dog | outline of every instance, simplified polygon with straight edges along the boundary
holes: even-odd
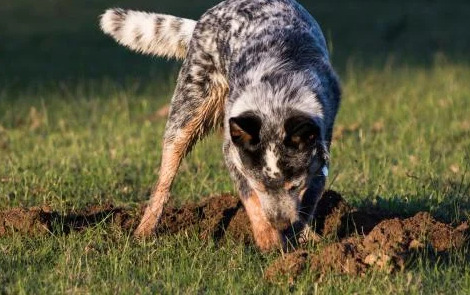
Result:
[[[169,199],[172,183],[183,158],[198,140],[205,136],[214,127],[223,125],[224,131],[223,153],[227,168],[238,189],[240,198],[249,217],[256,244],[262,250],[285,249],[292,236],[305,232],[313,219],[316,205],[324,189],[329,165],[329,153],[333,127],[341,96],[339,80],[331,65],[325,39],[317,22],[302,6],[293,0],[227,0],[210,9],[197,21],[168,15],[110,8],[100,18],[101,29],[124,46],[141,53],[183,60],[172,99],[164,136],[160,173],[141,221],[134,233],[135,237],[145,237],[154,233],[164,206]]]

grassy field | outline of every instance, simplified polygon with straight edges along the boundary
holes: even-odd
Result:
[[[136,55],[116,45],[97,30],[97,16],[104,8],[118,6],[153,10],[195,18],[217,1],[204,1],[188,4],[183,1],[90,1],[46,1],[40,5],[31,0],[16,0],[0,6],[0,208],[46,205],[60,211],[109,202],[119,205],[134,206],[148,198],[149,191],[158,174],[164,119],[154,114],[170,99],[178,64]],[[373,202],[385,209],[407,215],[424,209],[444,221],[455,222],[468,219],[470,211],[470,55],[470,39],[468,35],[470,4],[465,1],[337,1],[302,2],[319,20],[328,38],[335,65],[343,82],[344,97],[336,128],[336,138],[333,144],[329,187],[342,193],[349,203],[359,206]],[[361,278],[331,274],[321,277],[307,270],[293,287],[287,283],[272,285],[261,279],[264,269],[278,254],[261,255],[255,248],[231,242],[221,246],[201,240],[191,232],[144,242],[135,242],[129,233],[98,224],[82,233],[28,237],[17,235],[0,237],[0,293],[248,293],[391,294],[470,294],[470,257],[466,249],[431,259],[424,253],[412,261],[406,271],[393,274],[371,272]],[[198,200],[206,195],[235,191],[222,162],[220,134],[215,133],[203,142],[184,160],[172,192],[176,204]]]

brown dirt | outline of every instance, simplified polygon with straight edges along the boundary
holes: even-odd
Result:
[[[287,277],[289,283],[293,283],[296,277],[303,272],[307,265],[307,261],[309,257],[309,252],[305,250],[297,250],[297,251],[287,254],[283,257],[274,261],[265,271],[265,278],[270,281],[275,282],[280,278]]]
[[[407,260],[419,249],[432,248],[438,253],[444,253],[453,248],[459,248],[467,243],[468,224],[464,223],[456,227],[437,221],[426,212],[421,212],[410,218],[400,218],[374,208],[359,210],[348,205],[338,193],[327,190],[320,201],[316,215],[315,232],[321,236],[323,241],[319,251],[315,252],[302,249],[284,255],[268,267],[265,272],[265,277],[271,281],[287,277],[291,283],[306,267],[317,273],[333,272],[351,274],[362,274],[370,269],[377,269],[388,272],[403,269]],[[50,232],[67,234],[72,231],[80,231],[98,224],[105,224],[118,227],[126,231],[132,231],[138,223],[144,207],[134,208],[115,207],[111,204],[97,206],[91,206],[81,210],[61,214],[48,207],[16,208],[0,211],[0,237],[14,233],[29,235],[42,235]],[[239,199],[230,195],[222,195],[208,198],[198,203],[193,203],[180,207],[166,206],[156,233],[160,235],[174,234],[186,230],[195,230],[202,239],[222,240],[227,236],[244,243],[252,243],[253,239],[248,219]]]
[[[39,235],[51,232],[67,234],[72,231],[79,231],[98,224],[105,223],[120,227],[124,230],[133,230],[136,226],[144,209],[143,205],[136,209],[116,207],[111,204],[97,206],[91,206],[84,209],[63,214],[53,211],[48,207],[16,208],[0,211],[0,236],[10,234],[15,232],[27,235]],[[199,203],[192,203],[178,208],[170,206],[165,207],[162,217],[156,232],[160,235],[177,233],[184,230],[198,230],[202,238],[213,238],[220,241],[226,234],[237,240],[247,243],[252,243],[252,236],[247,216],[238,198],[230,195],[222,195],[208,198]]]
[[[91,206],[82,210],[62,215],[46,206],[41,207],[23,208],[16,208],[0,211],[0,237],[14,232],[29,235],[38,235],[50,232],[59,233],[68,233],[71,231],[79,231],[103,222],[112,223],[120,226],[125,229],[131,228],[134,220],[129,209],[129,212],[121,208],[109,204],[100,206]]]
[[[389,273],[395,271],[404,269],[406,261],[411,258],[413,253],[425,248],[430,248],[439,254],[464,246],[468,240],[468,223],[463,223],[456,227],[437,221],[426,212],[420,212],[412,217],[403,219],[395,218],[383,220],[376,225],[366,234],[358,234],[347,237],[339,241],[328,244],[317,253],[312,253],[299,250],[281,257],[268,267],[265,273],[267,279],[274,282],[287,276],[290,282],[300,273],[298,269],[310,268],[313,272],[322,273],[330,272],[360,275],[371,269],[384,271]],[[372,218],[366,218],[365,225],[369,226]],[[293,260],[299,262],[293,269],[291,265]],[[303,259],[298,259],[299,254]]]
[[[248,219],[241,203],[238,198],[230,195],[222,195],[207,199],[197,204],[190,204],[179,208],[171,207],[166,207],[163,213],[159,226],[157,230],[157,234],[172,234],[189,228],[194,229],[198,229],[201,238],[212,238],[219,240],[227,234],[233,238],[242,242],[249,243],[253,241]]]

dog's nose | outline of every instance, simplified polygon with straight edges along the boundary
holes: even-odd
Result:
[[[267,217],[272,226],[278,230],[283,231],[289,229],[292,225],[297,219],[297,218],[288,215],[283,212],[278,212],[280,211],[276,212],[271,212]]]

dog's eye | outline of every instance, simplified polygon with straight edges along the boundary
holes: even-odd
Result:
[[[319,126],[315,122],[315,121],[307,117],[302,116],[299,116],[288,119],[285,124],[286,136],[284,140],[284,144],[286,147],[301,150],[308,148],[313,146],[316,140],[320,134],[320,130]]]

